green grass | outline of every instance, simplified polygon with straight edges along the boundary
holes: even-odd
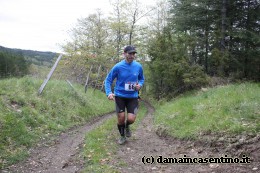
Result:
[[[169,135],[181,138],[197,138],[200,134],[211,133],[211,132],[215,133],[236,134],[249,133],[256,134],[260,132],[260,91],[259,84],[251,83],[244,83],[242,84],[235,84],[226,86],[222,86],[215,88],[211,88],[206,91],[199,91],[196,93],[186,95],[172,101],[156,106],[155,119],[155,123],[160,127],[164,127]]]
[[[22,160],[28,156],[27,150],[41,140],[49,140],[52,136],[72,127],[86,122],[95,117],[114,110],[114,103],[108,101],[104,93],[90,89],[85,94],[83,86],[74,84],[75,90],[71,88],[66,81],[50,80],[40,97],[37,93],[43,81],[41,80],[28,77],[18,79],[16,78],[0,80],[0,169]],[[207,91],[199,91],[186,94],[170,102],[160,102],[155,105],[156,111],[154,116],[156,125],[165,128],[168,134],[180,138],[196,138],[205,133],[236,134],[248,133],[257,134],[260,130],[260,91],[259,84],[251,83],[243,83],[207,89]],[[117,143],[118,133],[116,125],[116,116],[108,120],[102,125],[93,130],[87,134],[83,152],[82,154],[86,162],[86,167],[84,172],[116,172],[115,168],[108,163],[115,158],[115,153],[118,147]],[[142,105],[136,121],[133,126],[134,130],[141,121],[147,110]],[[118,164],[125,165],[125,163],[118,161]]]
[[[0,169],[23,159],[28,156],[27,150],[41,140],[47,140],[52,136],[70,128],[70,127],[84,123],[97,116],[114,110],[114,105],[107,101],[105,94],[97,90],[94,93],[92,89],[88,89],[87,93],[84,92],[84,87],[79,85],[74,84],[75,90],[71,88],[66,81],[50,80],[43,91],[42,95],[38,96],[38,91],[43,81],[41,80],[28,77],[24,77],[19,79],[15,78],[0,80],[0,163]]]
[[[86,162],[86,166],[84,170],[81,172],[119,172],[110,164],[108,163],[112,161],[113,160],[117,160],[116,156],[115,156],[118,146],[117,142],[119,135],[119,133],[117,129],[117,119],[115,114],[114,117],[108,120],[103,124],[90,132],[86,135],[85,144],[83,154],[84,157]],[[136,119],[136,121],[132,126],[131,124],[131,129],[134,131],[142,120],[147,111],[147,110],[143,103],[141,102],[140,101],[141,105]],[[120,166],[125,165],[122,161],[115,164],[120,164]]]

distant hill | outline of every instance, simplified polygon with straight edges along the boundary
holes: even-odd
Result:
[[[27,50],[13,48],[9,48],[1,46],[0,47],[0,52],[10,52],[14,54],[18,54],[24,56],[24,57],[27,62],[42,66],[51,66],[53,64],[53,60],[54,60],[58,57],[58,53],[48,51],[46,52],[41,51]]]

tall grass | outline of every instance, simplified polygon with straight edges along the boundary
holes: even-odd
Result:
[[[114,110],[114,105],[107,101],[105,94],[97,90],[94,93],[92,89],[88,89],[87,93],[84,92],[84,87],[79,85],[74,84],[75,89],[71,88],[66,81],[50,80],[43,91],[42,95],[38,96],[37,93],[43,81],[28,77],[18,79],[16,78],[1,80],[0,83],[0,168],[11,164],[23,159],[28,155],[27,149],[41,140],[47,139],[51,136],[76,125],[86,122],[94,117]]]
[[[259,84],[251,83],[244,83],[242,84],[235,84],[226,86],[222,86],[215,88],[211,88],[206,91],[200,91],[195,94],[190,94],[164,104],[161,106],[157,105],[155,116],[155,121],[158,126],[166,127],[167,133],[176,137],[185,138],[195,138],[206,132],[234,134],[249,133],[255,134],[260,132],[260,91]]]

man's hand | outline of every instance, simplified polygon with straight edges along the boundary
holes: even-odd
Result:
[[[115,95],[112,93],[108,95],[108,99],[111,100],[115,100],[115,96],[114,98]]]
[[[135,90],[139,91],[141,89],[141,85],[139,85],[138,82],[135,86]]]

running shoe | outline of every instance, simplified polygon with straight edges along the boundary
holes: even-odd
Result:
[[[121,145],[125,143],[126,141],[126,137],[125,136],[121,136],[119,140],[118,141],[119,144]]]
[[[127,127],[126,130],[126,137],[131,137],[131,132],[130,127]]]

